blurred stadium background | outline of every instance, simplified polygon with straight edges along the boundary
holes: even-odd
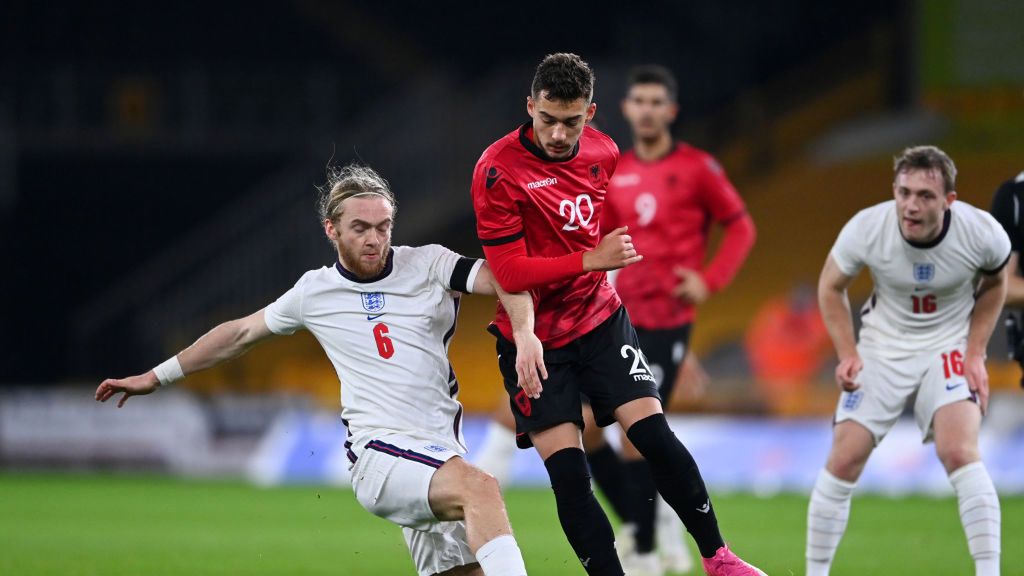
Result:
[[[242,358],[118,410],[93,404],[92,391],[102,378],[144,372],[217,323],[258,310],[287,289],[305,271],[333,260],[314,214],[314,191],[329,161],[364,160],[389,178],[400,202],[395,244],[441,243],[466,254],[480,255],[468,192],[472,167],[484,147],[525,119],[524,104],[534,65],[549,51],[577,51],[596,68],[599,125],[625,149],[631,142],[618,108],[628,68],[653,61],[671,67],[681,82],[678,137],[716,154],[741,192],[758,226],[758,242],[734,284],[701,309],[692,344],[711,380],[705,394],[681,393],[673,405],[675,430],[696,454],[737,545],[771,573],[801,573],[806,495],[827,450],[834,392],[831,345],[814,337],[800,306],[842,224],[858,209],[889,197],[892,154],[908,144],[938,143],[959,165],[959,198],[986,209],[998,184],[1024,170],[1024,3],[999,0],[592,3],[577,5],[304,1],[288,3],[14,2],[0,4],[0,232],[8,257],[0,289],[0,517],[0,574],[261,573],[405,574],[412,571],[396,528],[363,512],[347,493],[336,375],[309,335],[276,340]],[[836,573],[966,573],[969,560],[945,475],[909,421],[898,426],[868,467],[852,525],[837,562]],[[1024,526],[1024,403],[1000,327],[991,343],[992,409],[983,431],[983,450],[1004,502],[1004,574],[1024,574],[1024,555],[1010,544]],[[541,465],[531,452],[516,457],[508,504],[529,564],[537,574],[583,574],[558,530]],[[479,445],[488,413],[503,399],[487,326],[494,303],[468,297],[452,349],[471,448]],[[881,559],[910,549],[916,556],[896,572]],[[855,306],[869,294],[863,277],[851,294]]]

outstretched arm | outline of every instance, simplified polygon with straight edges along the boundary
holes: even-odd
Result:
[[[863,366],[857,350],[847,289],[854,279],[841,272],[833,257],[829,255],[819,278],[818,293],[819,306],[826,326],[836,349],[840,361],[835,373],[837,384],[844,390],[849,391],[856,390],[859,386],[855,380]]]
[[[267,326],[264,317],[264,309],[246,317],[226,322],[215,327],[182,352],[156,368],[145,373],[122,379],[105,379],[95,391],[95,400],[105,402],[119,392],[124,394],[117,404],[120,409],[130,396],[150,394],[162,384],[168,384],[192,373],[215,366],[220,363],[240,356],[253,346],[273,335]],[[158,370],[161,374],[158,378]]]
[[[975,305],[970,321],[964,365],[965,373],[969,388],[978,395],[978,402],[983,414],[987,412],[989,393],[988,375],[985,366],[985,355],[988,343],[1001,311],[1007,293],[1007,267],[1004,266],[997,274],[982,276],[977,289]]]
[[[534,333],[534,305],[532,295],[528,292],[507,293],[494,276],[488,264],[484,262],[474,282],[473,293],[488,294],[496,294],[509,316],[512,326],[516,349],[516,367],[519,380],[518,384],[531,398],[538,398],[543,388],[541,380],[548,377],[543,357],[543,346]]]

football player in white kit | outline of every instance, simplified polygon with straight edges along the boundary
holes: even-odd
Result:
[[[978,442],[979,426],[988,404],[988,378],[984,362],[987,344],[1002,307],[1007,283],[1005,266],[1010,254],[1010,241],[1000,225],[988,213],[955,199],[955,165],[945,153],[933,146],[910,147],[895,159],[894,199],[862,210],[845,225],[824,265],[818,288],[820,308],[840,359],[835,378],[842,390],[834,420],[833,443],[824,469],[819,474],[809,504],[806,557],[807,576],[827,575],[846,526],[852,493],[870,454],[894,424],[910,401],[924,442],[932,441],[958,498],[960,515],[977,575],[999,575],[1000,541],[1000,508],[996,491],[980,456]],[[855,339],[846,289],[864,266],[870,271],[875,291],[861,311],[862,324],[859,343]]]
[[[293,288],[267,307],[251,315],[219,325],[182,352],[145,374],[101,382],[95,396],[102,402],[121,392],[120,408],[130,396],[147,394],[184,376],[238,356],[260,341],[304,328],[312,332],[326,352],[342,381],[342,419],[350,433],[346,445],[355,496],[364,508],[401,526],[418,574],[525,576],[524,561],[512,533],[496,480],[462,458],[466,451],[461,434],[462,405],[457,401],[458,384],[446,353],[455,329],[460,293],[498,294],[507,310],[513,313],[517,340],[529,351],[528,358],[517,362],[523,386],[532,397],[540,392],[538,373],[545,375],[540,341],[533,335],[533,303],[529,293],[504,294],[483,260],[465,258],[439,245],[390,247],[396,203],[386,181],[368,167],[351,165],[334,172],[322,192],[320,211],[326,235],[339,252],[336,264],[305,273]]]

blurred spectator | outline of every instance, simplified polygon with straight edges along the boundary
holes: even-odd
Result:
[[[777,414],[792,414],[801,412],[805,406],[809,385],[831,355],[831,345],[827,331],[818,308],[813,290],[808,285],[799,284],[789,294],[768,299],[755,315],[745,338],[745,347],[757,385],[770,409]]]

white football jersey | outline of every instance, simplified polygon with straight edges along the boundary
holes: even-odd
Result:
[[[862,326],[858,343],[886,357],[894,358],[959,342],[967,337],[977,281],[980,275],[998,273],[1010,256],[1010,241],[1004,230],[990,214],[959,200],[953,202],[946,214],[942,231],[936,239],[926,244],[910,243],[901,233],[895,199],[861,210],[843,228],[831,251],[831,256],[843,274],[854,278],[865,265],[871,273],[874,291],[861,310]]]
[[[462,406],[457,400],[458,384],[446,352],[455,331],[460,292],[470,292],[483,260],[465,258],[437,244],[420,247],[393,247],[381,275],[369,280],[360,280],[338,264],[305,273],[294,287],[265,309],[265,323],[274,334],[291,334],[304,327],[314,335],[333,363],[341,383],[342,418],[349,432],[350,449],[361,451],[363,444],[379,434],[396,433],[441,443],[458,452],[466,452],[461,435]],[[349,451],[350,461],[357,455]]]

